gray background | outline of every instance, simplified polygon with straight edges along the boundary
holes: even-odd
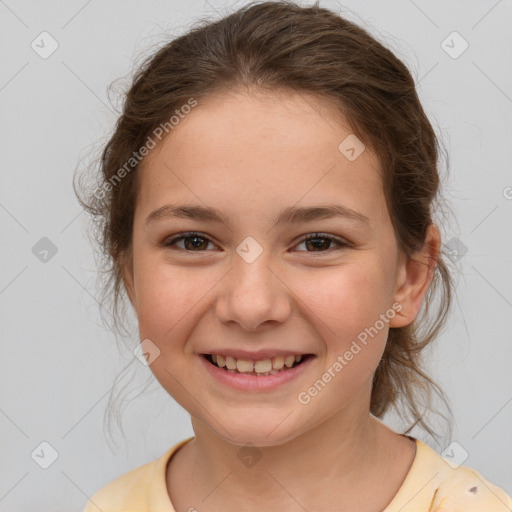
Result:
[[[0,151],[2,167],[0,193],[0,315],[2,339],[0,349],[0,423],[2,446],[0,461],[0,511],[80,511],[90,495],[115,477],[158,457],[173,444],[193,434],[187,414],[151,378],[150,370],[135,360],[130,348],[119,351],[114,336],[102,327],[99,313],[95,255],[86,234],[87,218],[75,200],[71,184],[73,173],[84,165],[92,149],[100,146],[117,118],[107,96],[107,86],[116,78],[129,76],[136,57],[162,39],[164,30],[171,36],[181,34],[197,17],[224,14],[224,7],[243,4],[215,1],[30,1],[0,0]],[[458,221],[444,225],[445,242],[456,237],[467,249],[458,262],[458,292],[449,326],[430,352],[430,373],[440,382],[450,400],[456,421],[452,437],[458,457],[467,450],[465,462],[512,495],[512,386],[511,382],[512,330],[512,222],[511,124],[512,106],[512,2],[507,0],[455,1],[397,0],[390,2],[352,0],[343,3],[342,14],[365,26],[409,64],[417,81],[420,98],[450,154],[450,174],[444,189]],[[108,445],[103,430],[103,417],[115,376],[131,361],[130,372],[121,385],[129,383],[133,398],[125,412],[125,438],[114,433],[118,447]],[[30,46],[46,30],[60,46],[45,60]],[[43,261],[39,242],[46,236],[58,250]],[[456,30],[470,46],[455,58],[464,41],[449,35]],[[59,457],[45,470],[39,464],[49,463],[53,448]],[[337,1],[321,4],[338,9]],[[137,397],[149,378],[150,387]],[[136,344],[135,334],[128,347]]]

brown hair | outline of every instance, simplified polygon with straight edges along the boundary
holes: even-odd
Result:
[[[255,87],[271,90],[284,89],[313,94],[338,106],[358,138],[374,150],[380,159],[384,191],[399,248],[408,257],[423,246],[440,183],[438,164],[440,145],[419,100],[411,74],[403,62],[364,29],[333,12],[318,6],[302,7],[288,1],[254,2],[219,20],[203,20],[185,34],[167,43],[143,62],[135,75],[113,134],[102,152],[97,187],[85,200],[78,198],[83,207],[94,217],[98,231],[98,240],[107,264],[109,280],[104,288],[104,298],[113,298],[114,331],[120,326],[118,309],[120,294],[124,291],[122,269],[130,260],[133,221],[137,191],[137,169],[140,163],[131,159],[163,123],[192,98],[200,101],[212,93]],[[425,411],[431,409],[432,390],[448,405],[439,386],[420,368],[420,352],[438,336],[450,308],[453,285],[446,262],[441,253],[419,317],[409,326],[390,329],[386,349],[374,375],[370,411],[381,418],[392,405],[403,418],[413,420],[408,432],[417,424],[436,437],[424,417]],[[430,311],[437,293],[440,299],[435,312]],[[125,169],[122,179],[113,180],[121,168]]]

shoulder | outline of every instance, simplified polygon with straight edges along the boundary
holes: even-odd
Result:
[[[512,498],[502,489],[494,485],[487,480],[477,471],[469,467],[456,465],[450,462],[420,440],[416,439],[417,453],[409,472],[397,494],[385,510],[385,512],[444,512],[512,512]]]
[[[154,467],[159,461],[153,461],[130,471],[107,484],[95,493],[88,502],[83,512],[98,512],[99,509],[103,512],[117,512],[123,510],[128,510],[140,512],[148,510],[147,503],[147,489],[155,471]]]
[[[502,489],[496,486],[483,477],[481,473],[469,467],[460,466],[447,474],[443,481],[440,482],[432,501],[432,512],[478,512],[482,511],[489,512],[512,512],[512,498]]]
[[[184,444],[194,438],[189,438],[180,442],[165,452],[160,458],[136,468],[122,475],[101,488],[90,498],[82,512],[144,512],[152,510],[158,510],[164,512],[174,512],[167,492],[165,476],[167,464],[174,453]]]

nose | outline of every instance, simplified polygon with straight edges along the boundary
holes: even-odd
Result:
[[[267,327],[276,326],[285,322],[291,313],[291,294],[290,289],[275,269],[271,268],[270,261],[262,256],[250,263],[241,258],[235,258],[234,268],[220,289],[220,295],[216,303],[216,316],[219,321],[226,324],[237,323],[246,331],[257,332]]]

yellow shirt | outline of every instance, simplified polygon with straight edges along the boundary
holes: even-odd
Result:
[[[420,440],[415,439],[417,450],[413,463],[400,489],[383,512],[512,512],[512,499],[501,489],[485,480],[479,472],[464,466],[454,468],[432,449]],[[96,492],[87,504],[83,512],[176,512],[167,493],[166,480],[166,469],[168,461],[180,447],[194,437],[190,437],[172,447],[158,459],[137,468],[121,476]]]

